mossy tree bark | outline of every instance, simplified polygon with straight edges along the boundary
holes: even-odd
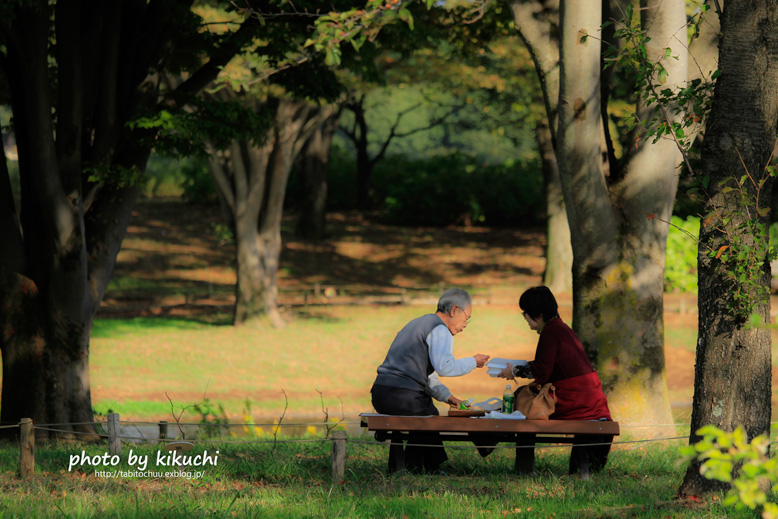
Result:
[[[769,434],[771,414],[771,330],[760,326],[748,326],[751,313],[767,324],[770,317],[769,289],[771,276],[765,240],[770,236],[752,233],[754,223],[769,226],[769,215],[758,208],[769,208],[773,179],[764,173],[775,145],[778,118],[778,1],[727,0],[721,18],[720,70],[702,149],[703,174],[708,178],[708,200],[700,234],[698,262],[699,290],[699,322],[690,443],[699,441],[695,431],[709,423],[729,432],[742,424],[750,440],[759,434]],[[696,495],[722,488],[723,484],[700,476],[698,461],[689,466],[679,491],[680,495]],[[734,255],[756,253],[746,274],[740,276]],[[753,305],[746,313],[736,298],[737,294],[746,295]],[[737,179],[746,178],[741,188],[735,188]]]
[[[609,36],[599,34],[604,12],[584,2],[511,2],[517,29],[530,49],[543,87],[549,118],[556,117],[556,155],[570,229],[573,253],[573,325],[603,381],[614,416],[624,422],[660,425],[650,432],[659,435],[674,429],[665,426],[672,423],[665,374],[663,312],[663,289],[667,226],[677,188],[677,167],[681,157],[674,142],[638,140],[616,160],[607,127],[607,76],[603,76],[601,41]],[[675,58],[662,61],[668,73],[664,88],[677,88],[687,77],[687,53],[684,33],[675,34],[687,21],[682,3],[641,2],[642,24],[651,40],[647,45],[648,55],[660,59],[668,46]],[[641,119],[647,119],[652,109],[637,103]],[[611,2],[605,1],[603,11],[611,11]],[[562,39],[555,43],[556,33]]]

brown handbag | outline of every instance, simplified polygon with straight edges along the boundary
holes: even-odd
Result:
[[[557,400],[555,393],[555,388],[550,382],[543,385],[538,384],[532,383],[522,387],[517,390],[515,396],[515,409],[525,415],[528,420],[548,420],[550,415],[554,413]]]

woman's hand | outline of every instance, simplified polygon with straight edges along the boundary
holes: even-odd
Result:
[[[513,371],[514,369],[512,364],[508,363],[506,368],[503,369],[497,376],[500,378],[511,379],[515,379],[514,376]]]

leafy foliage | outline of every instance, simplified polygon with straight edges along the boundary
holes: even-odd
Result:
[[[543,209],[542,198],[542,179],[538,162],[519,163],[508,161],[499,165],[485,165],[466,155],[454,153],[449,155],[417,160],[412,160],[396,157],[380,165],[375,171],[376,181],[375,197],[377,207],[381,207],[385,219],[394,224],[441,225],[468,223],[492,225],[505,225],[526,223],[538,224]]]
[[[638,127],[644,131],[645,137],[657,141],[663,138],[669,138],[675,141],[683,154],[686,167],[693,173],[690,156],[695,139],[703,128],[705,119],[710,110],[714,85],[719,72],[714,72],[709,80],[694,79],[681,89],[662,88],[669,74],[663,63],[678,58],[672,55],[672,49],[667,47],[660,56],[648,56],[647,45],[651,39],[635,17],[634,5],[630,4],[626,8],[623,20],[615,27],[614,36],[624,44],[610,47],[605,52],[606,66],[617,66],[625,72],[645,105],[657,108],[643,121],[635,111],[624,118],[625,129],[629,132]],[[703,5],[700,10],[691,17],[688,23],[693,35],[699,34],[699,24],[703,22],[705,14],[710,8]]]
[[[739,426],[732,432],[725,432],[711,424],[698,430],[697,434],[702,436],[702,440],[691,446],[685,447],[683,452],[689,460],[695,459],[701,462],[701,474],[708,479],[724,482],[732,485],[724,501],[725,505],[734,506],[738,509],[762,510],[762,519],[778,519],[778,504],[775,500],[778,489],[778,459],[769,456],[770,439],[765,435],[760,435],[749,442],[745,430]],[[770,488],[770,492],[765,491],[766,486]]]

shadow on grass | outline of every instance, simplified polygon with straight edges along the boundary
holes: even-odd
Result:
[[[338,323],[343,321],[343,319],[335,317],[327,312],[319,310],[309,306],[305,306],[301,307],[289,307],[289,311],[294,319],[322,323]]]

